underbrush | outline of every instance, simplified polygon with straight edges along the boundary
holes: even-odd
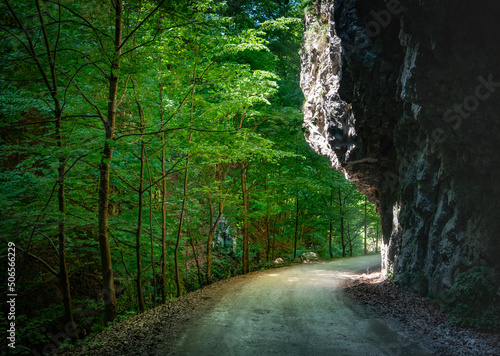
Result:
[[[464,327],[471,327],[485,331],[500,331],[500,299],[497,294],[498,287],[489,276],[487,266],[478,266],[471,271],[460,273],[457,277],[455,283],[451,289],[452,295],[452,301],[444,308],[452,314],[449,324]]]

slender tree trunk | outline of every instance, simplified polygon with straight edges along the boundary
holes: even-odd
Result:
[[[178,231],[174,254],[175,270],[175,277],[177,293],[177,297],[180,297],[182,293],[181,281],[180,277],[179,258],[179,250],[181,242],[183,222],[184,221],[187,196],[188,173],[189,171],[189,152],[188,152],[186,160],[185,172],[184,176],[183,187],[183,198]],[[192,132],[189,137],[188,146],[191,141],[192,137]]]
[[[350,222],[348,218],[347,223],[347,232],[349,248],[349,253],[352,258],[353,254],[352,242],[354,238],[355,237],[352,237],[350,230]]]
[[[213,240],[214,232],[212,228],[213,222],[213,209],[212,202],[211,198],[208,198],[209,206],[209,230],[206,248],[206,260],[207,264],[206,281],[207,285],[211,284],[212,283],[211,278],[211,255],[212,249],[211,245]]]
[[[364,202],[364,254],[366,255],[368,251],[367,248],[367,200],[365,195]]]
[[[58,206],[60,215],[59,226],[59,277],[63,298],[66,320],[70,323],[74,330],[76,330],[76,326],[73,315],[71,298],[70,285],[66,261],[65,233],[66,225],[65,178],[64,176],[65,170],[65,158],[61,157],[59,160],[58,175],[59,186],[58,193]],[[60,101],[57,98],[57,88],[54,95],[55,108],[57,144],[60,149],[63,150],[62,125],[62,117]]]
[[[270,261],[269,260],[271,245],[271,241],[269,223],[269,202],[267,198],[267,175],[265,178],[265,184],[266,204],[266,213],[265,220],[266,238],[267,242],[266,257],[266,261]]]
[[[64,180],[65,164],[65,158],[61,157],[59,160],[58,175],[59,184],[58,195],[58,204],[60,216],[59,225],[59,280],[63,298],[63,302],[65,313],[65,317],[68,323],[70,323],[73,330],[76,330],[76,326],[73,315],[71,298],[70,285],[66,261],[65,230],[66,221],[65,184]],[[56,99],[56,134],[59,148],[62,149],[63,145],[61,131],[62,127],[61,118],[60,102]]]
[[[72,330],[76,330],[76,325],[74,321],[70,288],[70,285],[66,261],[65,230],[66,221],[65,184],[64,180],[65,164],[65,160],[62,156],[59,161],[58,174],[59,183],[58,198],[58,203],[60,216],[59,225],[59,279],[63,297],[63,301],[65,313],[65,317],[68,323],[70,323]],[[56,100],[56,134],[59,148],[63,148],[61,129],[62,129],[60,104],[59,100]]]
[[[341,189],[340,186],[338,190],[339,204],[340,221],[341,231],[341,236],[342,252],[342,256],[345,257],[345,248],[344,229],[344,213],[342,207],[343,206],[342,201]]]
[[[197,269],[197,273],[199,285],[200,289],[203,286],[203,282],[201,274],[201,270],[195,247],[192,237],[190,236],[189,237],[189,241],[193,251],[193,254],[195,261]],[[190,235],[190,232],[189,234]]]
[[[99,198],[98,204],[99,206],[98,221],[99,241],[101,257],[101,265],[103,280],[103,291],[105,307],[105,323],[113,321],[117,314],[117,308],[111,256],[108,231],[108,215],[110,191],[109,185],[110,179],[110,164],[112,159],[113,147],[109,144],[113,141],[116,125],[116,112],[118,100],[117,96],[118,90],[120,62],[121,53],[123,5],[121,0],[114,0],[113,5],[115,12],[114,43],[115,49],[113,57],[111,59],[111,70],[108,77],[109,85],[108,105],[107,118],[105,122],[105,138],[100,167]]]
[[[151,255],[151,262],[153,278],[153,304],[155,308],[157,305],[157,290],[156,271],[154,253],[154,244],[153,221],[153,205],[152,190],[153,186],[151,178],[151,173],[149,169],[148,169],[151,182],[150,181],[149,200],[149,208],[150,228],[149,226],[150,232]]]
[[[141,162],[140,167],[140,173],[139,178],[140,180],[138,194],[138,217],[136,237],[136,251],[137,273],[136,285],[137,291],[138,304],[140,313],[143,313],[145,310],[145,305],[143,293],[142,282],[142,274],[141,251],[141,242],[142,222],[143,216],[144,174],[145,145],[142,141],[141,146],[141,154],[140,158]]]
[[[136,252],[137,274],[136,284],[138,303],[140,313],[145,312],[145,306],[142,283],[142,264],[141,241],[144,199],[144,177],[146,153],[146,147],[145,142],[141,139],[140,167],[139,178],[138,201],[138,218],[136,236]],[[134,93],[136,97],[136,103],[138,108],[140,120],[140,128],[141,134],[144,134],[144,124],[145,126],[144,113],[137,96],[137,92],[135,82],[136,81],[132,80],[133,83]]]
[[[219,203],[218,215],[215,221],[213,221],[213,209],[212,200],[213,199],[209,198],[209,220],[210,218],[209,226],[209,230],[207,242],[207,248],[206,252],[207,266],[206,283],[208,285],[212,283],[211,274],[211,264],[212,260],[211,256],[212,252],[212,244],[215,232],[219,221],[222,216],[222,205],[223,204]]]
[[[29,34],[19,20],[13,9],[8,1],[6,1],[7,6],[18,23],[23,29],[30,49],[29,54],[35,62],[54,103],[54,114],[56,134],[57,147],[61,149],[61,155],[59,159],[58,174],[58,209],[60,214],[58,228],[58,240],[59,250],[58,258],[59,270],[58,274],[59,282],[63,297],[63,302],[65,313],[65,318],[71,326],[73,330],[76,330],[73,314],[69,279],[66,261],[66,254],[65,237],[66,225],[65,178],[66,158],[62,151],[64,147],[62,132],[62,109],[59,97],[58,84],[56,69],[57,40],[53,53],[49,40],[47,29],[41,9],[40,1],[36,0],[36,6],[45,45],[50,75],[46,74],[34,48],[33,43]],[[60,26],[59,28],[58,37],[60,34]]]
[[[162,279],[161,285],[162,303],[165,304],[167,299],[166,286],[166,240],[167,230],[166,207],[167,189],[166,166],[166,150],[162,148],[162,169],[162,202],[161,206],[162,214],[162,228],[161,226],[162,233],[161,246],[162,244],[161,261],[161,271]],[[162,147],[164,147],[165,143],[164,120],[163,95],[163,86],[160,82],[160,115],[162,126],[162,133],[161,135]]]
[[[151,263],[153,278],[152,283],[153,281],[153,304],[155,308],[157,305],[157,282],[156,267],[156,263],[154,255],[154,235],[153,222],[154,218],[153,207],[153,185],[154,187],[152,175],[149,163],[149,158],[145,151],[145,159],[147,167],[147,171],[149,179],[149,222],[150,244],[150,249]],[[141,111],[142,113],[142,107]]]
[[[184,221],[187,196],[187,188],[188,182],[189,166],[190,154],[189,149],[193,134],[194,133],[190,132],[188,140],[188,148],[186,160],[185,171],[183,185],[183,199],[180,217],[179,222],[179,226],[175,248],[174,254],[175,272],[175,277],[177,293],[177,297],[181,296],[182,292],[180,276],[179,259],[179,250],[181,242],[183,222]],[[193,71],[191,95],[190,120],[190,126],[193,120],[194,100],[194,94],[196,82],[197,56],[196,58]],[[196,47],[196,54],[198,53],[198,49]]]
[[[278,213],[275,217],[273,227],[273,233],[271,251],[271,260],[274,261],[275,259],[274,250],[275,252],[275,244],[277,231],[276,227],[278,218]]]
[[[298,188],[296,188],[296,207],[295,222],[295,226],[294,247],[294,251],[293,256],[295,259],[296,255],[297,246],[298,234],[299,212],[299,199]],[[295,165],[297,168],[298,164],[298,156],[299,150],[298,141],[298,137],[296,134],[296,154]]]
[[[375,249],[375,253],[378,253],[378,248],[379,232],[379,225],[377,222],[376,229],[377,227],[376,232],[376,240]]]
[[[245,175],[246,168],[242,163],[241,170],[241,184],[242,188],[243,208],[244,219],[243,230],[243,254],[242,258],[243,260],[242,269],[242,273],[245,274],[249,273],[249,229],[248,214],[249,210],[248,193],[246,185],[246,173]]]
[[[146,156],[146,143],[141,139],[140,167],[139,178],[139,189],[137,190],[138,196],[138,217],[136,235],[136,253],[137,275],[136,284],[138,304],[140,313],[145,312],[145,304],[143,292],[142,279],[143,270],[142,269],[142,249],[141,245],[144,201],[144,181],[145,165],[147,157]],[[132,79],[134,94],[140,120],[140,131],[143,136],[145,130],[145,123],[144,112],[139,100],[136,87],[135,80]]]
[[[211,276],[211,264],[212,260],[211,256],[212,250],[212,244],[216,228],[222,216],[223,208],[222,202],[219,204],[218,214],[214,222],[213,219],[213,210],[212,201],[209,197],[209,207],[210,211],[209,216],[210,216],[209,231],[207,242],[207,270],[206,281],[208,285],[212,283]]]
[[[296,257],[297,245],[298,240],[298,236],[299,216],[299,199],[298,188],[296,191],[296,206],[295,223],[295,227],[294,246],[294,258]]]
[[[329,230],[329,253],[331,258],[333,258],[332,244],[333,236],[333,217],[330,217]],[[333,213],[333,206],[334,192],[333,188],[331,188],[330,201],[330,213]]]
[[[266,257],[266,261],[269,261],[271,246],[271,240],[269,218],[269,213],[267,208],[266,219],[265,217],[266,234],[267,244]]]

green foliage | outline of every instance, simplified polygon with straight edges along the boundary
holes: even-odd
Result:
[[[39,345],[44,345],[51,342],[49,333],[61,325],[61,318],[63,315],[63,309],[62,305],[53,304],[48,307],[37,311],[34,315],[27,315],[21,314],[16,317],[16,348],[10,350],[11,354],[16,355],[24,355],[30,353],[32,347]]]
[[[475,267],[472,271],[459,273],[454,284],[451,289],[453,300],[447,307],[453,314],[450,320],[450,325],[458,325],[464,327],[471,327],[488,331],[496,331],[500,330],[500,302],[496,294],[498,286],[488,277],[488,268],[483,265]]]

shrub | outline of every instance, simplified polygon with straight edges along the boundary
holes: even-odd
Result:
[[[450,320],[450,325],[456,325],[464,327],[471,327],[487,331],[493,331],[500,330],[500,307],[498,299],[496,295],[497,286],[488,276],[488,270],[486,266],[477,266],[473,271],[460,273],[451,289],[453,296],[453,300],[447,308],[453,315]]]

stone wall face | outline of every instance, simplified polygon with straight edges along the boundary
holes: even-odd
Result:
[[[489,265],[493,278],[500,278],[500,35],[497,29],[500,18],[500,5],[490,1],[474,5],[469,2],[445,0],[337,0],[318,4],[314,12],[305,17],[306,34],[302,54],[302,70],[301,85],[305,95],[304,118],[307,139],[317,153],[329,156],[333,168],[342,172],[376,205],[382,220],[383,238],[383,270],[392,269],[397,280],[422,292],[437,296],[446,294],[458,273],[481,263]]]

